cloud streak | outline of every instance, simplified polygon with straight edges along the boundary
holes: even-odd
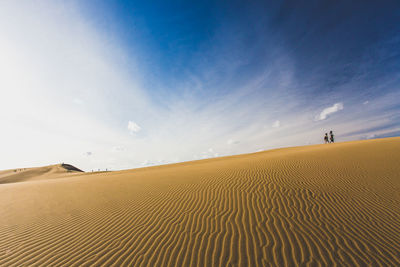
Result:
[[[330,115],[344,109],[343,103],[339,102],[340,103],[336,103],[332,106],[326,108],[322,110],[322,111],[317,118],[317,120],[323,120],[327,119]]]
[[[280,121],[278,120],[276,120],[272,125],[273,128],[279,128],[280,126]]]
[[[139,125],[132,121],[130,121],[129,120],[128,125],[127,127],[131,134],[132,133],[137,133],[142,129]]]

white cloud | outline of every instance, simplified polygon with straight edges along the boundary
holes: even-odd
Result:
[[[228,139],[230,140],[227,140],[227,143],[228,145],[237,144],[241,142],[232,139]]]
[[[131,133],[135,133],[139,132],[142,128],[139,125],[132,121],[129,121],[128,124],[127,129],[128,127],[128,129]]]
[[[220,153],[216,152],[213,148],[210,148],[206,151],[204,151],[202,152],[200,158],[198,155],[194,155],[193,158],[197,160],[198,159],[204,159],[209,158],[216,157],[220,156]]]
[[[332,106],[324,109],[317,118],[317,120],[323,120],[327,119],[328,115],[332,114],[341,110],[344,108],[343,103],[339,102],[340,103],[336,103]]]
[[[280,121],[278,120],[276,120],[272,125],[273,128],[279,128],[280,126]]]
[[[120,152],[125,150],[125,147],[121,146],[116,146],[112,147],[111,151],[114,152]]]
[[[369,103],[368,99],[367,101],[363,102],[364,105],[370,104]]]
[[[154,162],[149,160],[146,160],[142,162],[141,165],[142,166],[151,166],[156,164]]]
[[[377,135],[375,134],[368,134],[366,137],[366,139],[373,139],[377,137]]]

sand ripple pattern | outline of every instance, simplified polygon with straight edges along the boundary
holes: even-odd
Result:
[[[0,266],[367,266],[400,266],[400,163],[400,138],[387,139],[277,150],[245,155],[157,167],[52,180],[0,185]]]

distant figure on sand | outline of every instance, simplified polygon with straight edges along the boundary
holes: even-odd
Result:
[[[328,133],[325,133],[324,139],[325,143],[325,144],[329,143],[329,140]]]
[[[334,143],[334,135],[332,129],[330,132],[330,143]]]

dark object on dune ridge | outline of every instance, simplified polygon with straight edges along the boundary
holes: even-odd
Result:
[[[83,171],[69,164],[66,164],[62,163],[61,166],[62,167],[68,171],[72,171],[83,172]]]

